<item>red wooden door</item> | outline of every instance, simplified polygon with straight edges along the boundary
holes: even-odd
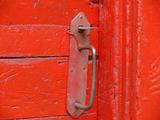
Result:
[[[72,119],[67,113],[66,109],[67,81],[68,64],[69,48],[69,36],[68,32],[69,25],[71,21],[75,15],[80,12],[84,12],[88,18],[90,22],[95,28],[91,33],[91,42],[97,49],[98,33],[98,5],[88,0],[0,0],[0,16],[1,14],[0,23],[0,119],[30,118],[42,118],[58,120],[68,120]],[[94,107],[91,111],[86,111],[85,114],[80,117],[80,120],[97,120],[97,112],[96,101]],[[89,77],[91,71],[89,68]],[[91,62],[89,62],[90,67]],[[89,79],[90,82],[90,76]]]

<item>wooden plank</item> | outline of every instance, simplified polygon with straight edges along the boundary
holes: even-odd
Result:
[[[69,50],[69,42],[70,36],[68,32],[68,27],[64,27],[56,25],[13,25],[9,26],[1,25],[0,28],[0,57],[6,57],[26,56],[68,56]],[[96,29],[91,31],[91,35],[90,40],[91,38],[91,44],[93,44],[98,50],[97,45],[98,47],[98,30]]]
[[[67,115],[66,106],[66,98],[67,92],[66,94],[67,81],[68,59],[67,57],[53,58],[35,58],[13,59],[0,59],[0,118],[3,119],[21,118],[34,117],[62,115]],[[89,92],[89,88],[91,77],[91,63],[89,66],[89,72],[88,74],[89,78],[87,93],[88,96]],[[96,100],[95,103],[94,108],[90,111],[86,111],[89,112],[95,112],[96,110]]]
[[[91,22],[93,24],[97,26],[98,26],[98,5],[94,4],[93,5],[90,1],[84,0],[1,0],[0,3],[0,9],[1,7],[0,13],[1,17],[0,22],[0,24],[51,24],[68,25],[74,16],[79,12],[84,12],[87,16]]]

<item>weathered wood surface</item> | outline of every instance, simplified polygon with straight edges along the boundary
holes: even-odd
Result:
[[[67,84],[68,62],[68,58],[64,58],[60,57],[61,58],[35,58],[13,59],[0,59],[0,105],[0,117],[3,118],[21,118],[46,116],[67,115],[66,110],[66,97],[67,93],[66,90]],[[89,66],[89,72],[88,74],[89,78],[87,94],[88,96],[90,82],[91,78],[91,63]],[[96,100],[94,108],[89,112],[96,112]]]
[[[68,32],[68,27],[52,25],[6,25],[0,25],[0,57],[13,57],[40,56],[68,56],[69,54],[69,42],[70,36]],[[98,50],[98,29],[96,28],[95,30],[91,31],[91,37],[90,35],[91,44],[93,44]]]
[[[98,5],[93,3],[89,1],[91,0],[22,0],[1,0],[0,3],[0,9],[1,7],[0,16],[1,14],[0,24],[46,24],[65,25],[69,25],[71,20],[73,19],[73,16],[78,15],[76,14],[83,11],[86,14],[89,19],[89,20],[93,25],[98,26],[98,13],[99,15],[98,9]]]
[[[159,20],[160,16],[160,1],[146,0],[101,0],[100,9],[100,29],[99,52],[99,81],[98,108],[98,118],[104,120],[107,118],[109,120],[160,120],[160,115],[159,113],[160,109],[159,105],[160,97],[160,49],[159,45],[160,33],[160,24]],[[103,43],[107,42],[107,44]]]
[[[91,43],[98,49],[98,28],[99,20],[98,16],[99,12],[97,3],[93,3],[87,0],[2,0],[0,3],[0,12],[1,16],[0,21],[0,119],[30,118],[35,118],[44,119],[43,116],[50,116],[55,120],[71,120],[72,118],[67,114],[66,107],[66,95],[68,66],[69,46],[69,35],[68,31],[71,20],[80,12],[84,12],[88,18],[90,22],[95,28],[91,33]],[[95,100],[95,105],[93,109],[85,113],[80,120],[96,120],[97,118],[96,111],[97,113],[97,104]],[[91,68],[89,68],[89,75],[88,88],[90,84]],[[87,96],[89,93],[89,87],[87,90]],[[91,66],[91,62],[89,62],[89,66]],[[94,97],[97,99],[97,96]]]

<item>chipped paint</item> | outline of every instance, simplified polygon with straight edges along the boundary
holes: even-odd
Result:
[[[34,9],[35,8],[39,5],[40,1],[41,0],[33,0],[34,5]]]

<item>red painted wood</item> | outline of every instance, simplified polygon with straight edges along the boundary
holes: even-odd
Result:
[[[66,95],[67,95],[66,91],[67,83],[66,85],[67,79],[67,70],[68,58],[32,58],[28,58],[24,59],[0,59],[0,105],[0,119],[23,118],[37,117],[46,116],[52,116],[67,115],[66,108]],[[88,85],[87,94],[88,96],[90,82],[91,78],[91,63],[89,66],[89,72],[88,77],[89,75],[89,81]],[[90,113],[96,112],[96,100],[95,103],[94,108],[90,111],[86,111]]]
[[[111,56],[112,38],[112,31],[113,27],[112,26],[113,18],[111,10],[112,10],[113,5],[106,0],[101,0],[100,3],[100,30],[99,49],[99,66],[98,77],[99,81],[98,86],[98,117],[100,120],[104,120],[106,119],[110,120],[113,118],[112,103],[111,104],[113,97],[112,98],[113,93],[113,85],[114,85],[112,81],[111,61]],[[107,15],[108,12],[108,17]],[[108,28],[109,30],[106,29]]]
[[[159,55],[160,51],[159,46],[159,7],[159,1],[143,0],[100,0],[100,15],[98,16],[98,5],[95,4],[96,0],[84,0],[78,1],[72,0],[64,1],[34,0],[36,1],[26,0],[21,1],[19,0],[2,0],[0,3],[1,13],[0,26],[0,73],[1,71],[0,78],[0,103],[2,104],[0,107],[0,118],[23,118],[47,116],[54,116],[48,119],[73,119],[67,115],[65,106],[66,104],[66,83],[68,55],[69,41],[69,36],[66,32],[71,20],[79,11],[83,11],[87,16],[92,24],[97,27],[100,27],[100,32],[99,41],[97,40],[98,36],[98,30],[93,31],[92,36],[92,42],[99,50],[99,58],[98,107],[98,119],[102,120],[152,120],[160,120],[158,104],[160,96],[159,88]],[[95,104],[95,108],[86,114],[88,115],[79,119],[97,119],[95,114],[97,110],[97,106]],[[1,58],[10,56],[14,57],[21,56],[29,56],[34,57],[41,56],[40,58],[14,59]],[[49,58],[42,58],[42,56],[57,56],[60,60]],[[48,82],[44,81],[44,74],[49,78]],[[40,89],[36,90],[36,85]],[[64,58],[61,56],[67,56]],[[98,17],[100,17],[99,22]]]
[[[139,0],[141,1],[137,1],[138,12],[137,15],[138,20],[137,29],[137,35],[139,36],[137,39],[138,44],[137,45],[137,76],[138,76],[136,80],[137,80],[137,104],[136,119],[139,120],[159,120],[160,118],[160,109],[159,105],[160,101],[160,49],[159,45],[160,39],[160,20],[159,22],[160,16],[160,9],[159,4],[160,6],[160,1],[144,0],[145,1]]]
[[[98,114],[99,119],[106,119],[112,120],[117,119],[124,120],[128,120],[132,119],[135,120],[137,107],[136,104],[136,80],[135,82],[136,76],[136,68],[137,42],[136,40],[138,36],[135,34],[137,26],[136,27],[137,21],[137,10],[135,1],[129,0],[112,0],[114,1],[106,0],[101,1],[100,18],[100,24],[101,34],[99,50],[100,54],[99,55],[99,66],[100,70],[99,75],[99,94],[98,107],[99,105]],[[108,44],[103,44],[107,41]]]
[[[91,42],[98,50],[98,27],[99,21],[98,17],[99,13],[99,9],[97,4],[93,3],[89,0],[82,0],[78,1],[72,0],[59,0],[61,1],[49,0],[2,0],[0,3],[0,12],[1,16],[0,21],[0,119],[32,118],[42,119],[45,115],[46,119],[63,120],[72,120],[71,116],[68,115],[66,108],[66,97],[67,93],[66,91],[67,87],[68,69],[69,43],[69,35],[68,31],[71,20],[80,12],[84,12],[89,20],[89,22],[96,28],[91,31]],[[82,120],[97,120],[97,96],[95,96],[95,104],[92,110],[88,111],[78,119]],[[87,103],[89,97],[91,74],[91,61],[89,61],[88,83],[87,90]],[[46,117],[52,116],[49,118]]]
[[[67,32],[68,28],[69,27],[65,27],[57,25],[8,25],[10,26],[1,25],[0,28],[0,57],[4,57],[26,56],[68,56],[69,54],[69,33]],[[91,37],[90,35],[91,42],[97,49],[98,47],[98,30],[96,29],[91,31]]]
[[[74,16],[78,13],[82,11],[86,14],[89,19],[90,22],[95,25],[98,26],[98,8],[99,7],[92,4],[91,5],[89,0],[82,0],[78,1],[72,0],[26,0],[1,0],[0,3],[1,12],[0,10],[1,17],[0,22],[2,24],[48,24],[65,25],[69,25],[73,17]]]
[[[101,1],[100,16],[100,30],[99,53],[99,71],[98,106],[98,118],[103,120],[107,119],[112,120],[118,119],[119,120],[160,120],[159,111],[160,111],[158,106],[160,101],[159,82],[159,77],[160,73],[159,66],[159,61],[160,50],[158,46],[159,38],[159,26],[160,28],[159,19],[159,1],[143,0],[111,0],[105,0]],[[107,42],[109,44],[103,44]]]
[[[132,54],[132,43],[131,45],[132,37],[132,11],[132,1],[122,0],[112,0],[114,1],[107,0],[103,0],[105,1],[101,1],[100,16],[100,31],[99,56],[99,87],[98,104],[99,108],[98,111],[98,115],[99,119],[106,119],[106,118],[110,120],[115,119],[122,119],[122,120],[126,119],[130,119],[129,113],[131,107],[129,103],[130,93],[130,85],[131,79],[130,81],[131,74],[130,76],[131,64],[131,58],[130,54]]]

